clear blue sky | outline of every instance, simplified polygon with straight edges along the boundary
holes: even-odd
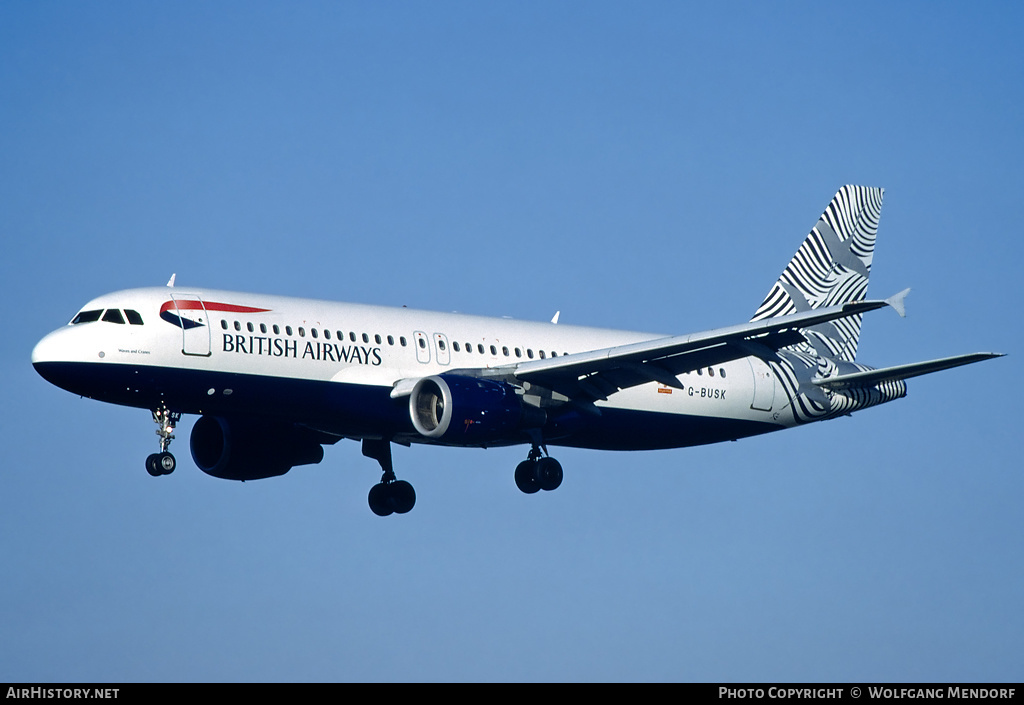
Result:
[[[504,3],[4,2],[0,6],[0,276],[5,306],[0,417],[0,681],[413,680],[983,681],[1024,679],[1022,472],[1020,459],[1022,196],[1024,192],[1024,10],[1019,3]],[[567,477],[558,492],[522,496],[511,472],[526,450],[396,449],[395,466],[419,493],[414,513],[382,520],[369,513],[365,495],[380,473],[351,441],[328,449],[324,463],[244,485],[208,478],[187,454],[190,417],[178,429],[176,474],[154,480],[142,465],[157,443],[149,413],[76,398],[45,383],[28,364],[32,345],[95,295],[122,288],[177,283],[545,320],[560,309],[562,322],[683,334],[747,320],[837,188],[847,182],[887,188],[870,290],[878,298],[912,286],[906,321],[885,310],[866,319],[858,360],[882,366],[978,350],[1007,351],[1009,357],[910,381],[908,398],[854,416],[742,442],[685,450],[629,454],[560,449]]]

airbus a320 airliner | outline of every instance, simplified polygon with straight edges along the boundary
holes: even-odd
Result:
[[[390,444],[425,443],[466,447],[529,445],[530,451],[514,471],[515,484],[525,493],[557,489],[564,475],[559,462],[547,454],[549,445],[622,450],[677,448],[743,438],[835,417],[904,397],[907,378],[996,357],[997,353],[976,353],[879,369],[855,362],[863,314],[890,305],[902,316],[905,291],[885,300],[865,299],[882,202],[882,189],[847,185],[839,190],[749,322],[700,333],[670,336],[559,325],[556,320],[540,323],[172,286],[126,290],[101,296],[86,304],[68,324],[44,337],[32,351],[33,366],[46,380],[74,394],[152,411],[161,449],[145,461],[151,476],[171,474],[177,463],[168,449],[181,414],[199,414],[189,441],[195,465],[213,477],[245,481],[282,475],[297,465],[320,463],[326,446],[345,438],[361,441],[363,454],[379,462],[383,476],[369,491],[369,508],[380,516],[410,511],[416,501],[412,485],[395,477]]]

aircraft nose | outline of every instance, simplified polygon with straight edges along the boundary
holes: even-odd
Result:
[[[87,383],[93,377],[81,357],[81,347],[80,332],[68,326],[52,332],[41,339],[34,347],[31,358],[34,369],[46,381],[65,390],[84,395],[83,383]],[[99,356],[103,356],[102,351]]]
[[[42,338],[34,347],[32,351],[31,358],[32,364],[38,370],[40,364],[51,362],[56,360],[57,345],[55,339],[59,331],[54,331]]]
[[[38,373],[49,382],[58,386],[64,386],[60,378],[60,371],[69,362],[75,361],[69,353],[69,347],[67,337],[67,329],[58,329],[45,336],[34,346],[31,356],[32,365]]]
[[[34,347],[32,351],[31,358],[32,364],[37,373],[52,384],[57,384],[50,373],[52,363],[55,359],[55,353],[54,332],[43,337]]]

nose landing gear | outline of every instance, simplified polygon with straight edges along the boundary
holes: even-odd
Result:
[[[176,459],[167,449],[174,438],[173,431],[181,416],[179,412],[171,412],[164,404],[152,411],[153,419],[159,427],[156,433],[160,438],[160,452],[148,456],[146,460],[146,468],[150,475],[154,477],[171,474],[176,467]]]

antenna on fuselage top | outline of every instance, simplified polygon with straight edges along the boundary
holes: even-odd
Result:
[[[176,275],[176,273],[172,273],[172,274],[166,285],[168,287],[173,288],[174,286],[175,279]]]

